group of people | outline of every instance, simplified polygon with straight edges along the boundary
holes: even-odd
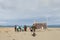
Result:
[[[27,31],[27,26],[25,25],[23,30],[20,26],[15,25],[15,32]],[[36,34],[35,33],[36,28],[37,27],[34,26],[30,27],[30,31],[34,33],[32,35],[34,38]]]
[[[15,32],[19,32],[23,31],[23,29],[19,26],[15,25]],[[24,26],[24,32],[25,31],[27,31],[27,26]]]
[[[18,31],[16,32],[27,31],[27,27],[26,24],[23,28],[23,29],[19,26],[15,25],[15,32]],[[29,28],[31,32],[35,32],[36,27],[33,26]]]

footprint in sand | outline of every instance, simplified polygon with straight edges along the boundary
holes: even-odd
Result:
[[[14,40],[16,39],[11,39]]]
[[[8,31],[4,31],[7,33],[8,33]]]

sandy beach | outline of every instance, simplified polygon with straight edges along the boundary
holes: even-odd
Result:
[[[0,40],[60,40],[60,28],[49,28],[45,31],[36,30],[35,34],[36,32],[36,36],[34,37],[32,36],[32,32],[29,31],[25,32],[16,32],[15,33],[14,28],[9,28],[5,27],[7,28],[0,28]]]

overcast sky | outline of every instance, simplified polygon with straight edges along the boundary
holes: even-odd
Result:
[[[33,23],[35,19],[36,20],[39,21],[42,17],[43,21],[44,20],[48,19],[47,23],[50,25],[56,25],[60,24],[60,0],[0,0],[0,25],[13,25],[18,24],[19,25],[28,24],[28,25]],[[39,19],[39,20],[38,20],[38,19]]]

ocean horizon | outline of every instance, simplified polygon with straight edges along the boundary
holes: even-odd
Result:
[[[47,25],[48,28],[60,28],[60,25]],[[0,27],[15,27],[15,25],[11,26],[13,25],[0,25]],[[25,27],[23,26],[25,25],[21,26],[19,27]],[[29,25],[30,28],[32,25]]]

